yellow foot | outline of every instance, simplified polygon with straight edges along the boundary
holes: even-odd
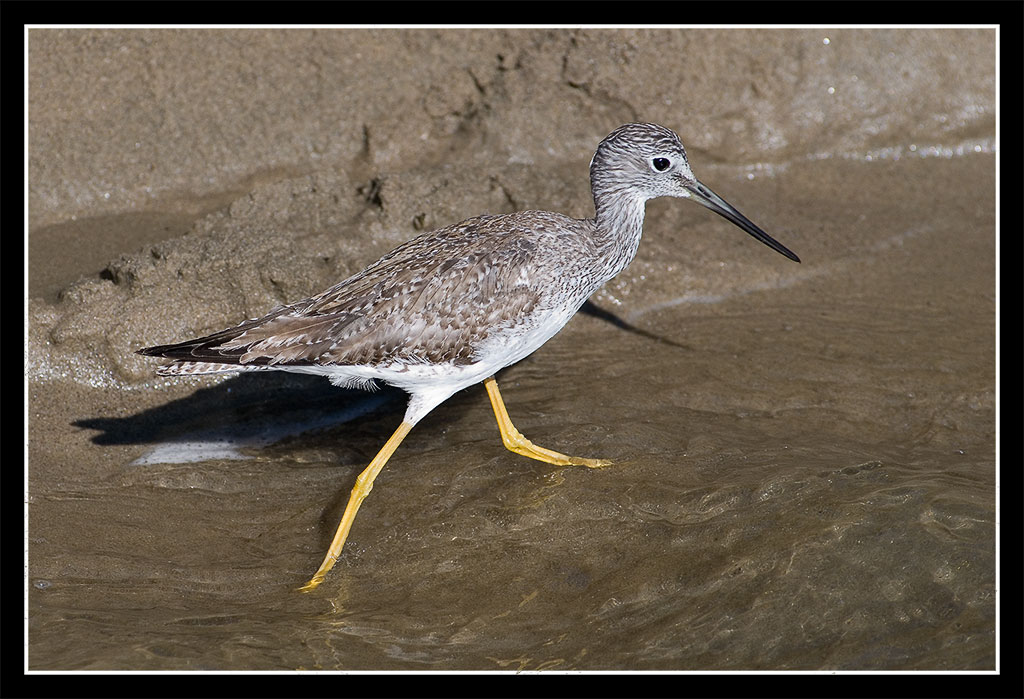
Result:
[[[308,582],[298,589],[299,592],[309,592],[317,588],[322,583],[326,576],[326,571],[318,571]]]
[[[502,433],[503,442],[506,448],[515,453],[548,463],[561,466],[572,465],[581,465],[590,468],[601,468],[613,464],[610,460],[597,459],[569,456],[536,445],[526,438],[513,427],[511,433]]]
[[[535,445],[518,431],[511,421],[504,404],[494,378],[490,377],[484,382],[497,420],[503,443],[507,449],[521,455],[548,463],[561,466],[570,465],[581,465],[591,468],[599,468],[611,465],[612,461],[569,456]]]

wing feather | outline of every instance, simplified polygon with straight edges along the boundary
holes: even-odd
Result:
[[[416,238],[392,251],[361,272],[309,299],[277,308],[266,315],[210,335],[181,343],[145,348],[138,353],[205,366],[209,363],[248,366],[373,365],[391,363],[472,363],[475,347],[491,333],[516,322],[535,308],[539,300],[537,289],[520,281],[534,272],[536,246],[526,226],[516,228],[514,215],[478,217]]]

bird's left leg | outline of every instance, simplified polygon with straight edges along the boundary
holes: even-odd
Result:
[[[586,458],[569,456],[535,445],[518,431],[511,421],[500,394],[494,376],[485,380],[484,384],[493,407],[503,442],[506,448],[521,455],[555,465],[581,465],[593,468],[608,466],[613,462],[607,460]]]

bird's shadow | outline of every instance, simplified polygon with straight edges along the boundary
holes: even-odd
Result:
[[[580,309],[580,312],[607,322],[620,329],[666,346],[689,351],[690,347],[633,325],[629,323],[614,313],[598,306],[588,299]]]
[[[404,409],[404,392],[389,387],[373,392],[336,388],[322,377],[284,372],[242,373],[212,386],[200,388],[189,395],[126,417],[96,417],[73,420],[72,426],[98,431],[90,440],[98,445],[198,443],[242,446],[266,446],[291,435],[362,419],[383,411],[401,413]]]
[[[298,434],[379,418],[383,413],[396,415],[395,426],[404,410],[406,394],[401,390],[385,386],[374,392],[337,388],[322,377],[279,371],[243,373],[212,386],[200,388],[189,395],[126,417],[96,417],[73,420],[73,426],[98,431],[90,440],[99,445],[152,444],[159,446],[135,463],[171,463],[219,458],[242,458],[237,448],[264,447]],[[616,315],[588,301],[581,307],[582,312],[610,323],[621,330],[679,349],[689,349],[683,345],[631,325]],[[446,421],[456,419],[479,402],[470,393],[459,392],[441,406]],[[382,432],[379,436],[381,444],[388,435]]]

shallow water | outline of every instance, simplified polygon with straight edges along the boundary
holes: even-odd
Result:
[[[343,392],[312,376],[246,376],[196,388],[174,383],[160,395],[41,381],[30,390],[30,668],[35,669],[364,669],[387,670],[990,669],[995,661],[994,251],[991,156],[976,156],[963,192],[934,207],[926,185],[952,165],[903,164],[923,184],[903,193],[901,214],[884,207],[832,218],[826,241],[855,235],[859,226],[892,226],[853,254],[830,255],[826,245],[794,247],[805,261],[790,284],[762,290],[754,279],[714,298],[691,298],[663,277],[649,282],[665,290],[640,306],[595,300],[645,335],[582,313],[544,348],[498,377],[511,417],[536,444],[569,453],[614,460],[609,468],[553,467],[505,451],[482,387],[460,392],[419,424],[388,464],[360,511],[341,560],[321,587],[309,596],[294,592],[319,564],[357,475],[402,418],[402,395]],[[132,465],[154,447],[207,430],[243,436],[254,422],[294,419],[299,408],[317,414],[336,409],[339,424],[238,450],[246,458]],[[869,183],[875,164],[844,164],[846,174]]]

